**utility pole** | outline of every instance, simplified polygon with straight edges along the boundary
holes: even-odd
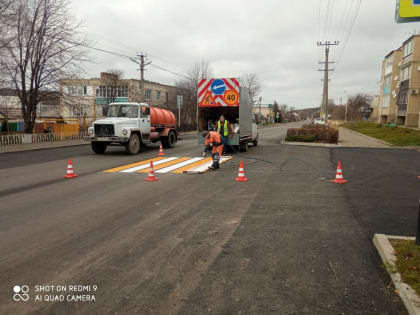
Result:
[[[139,102],[144,102],[144,76],[145,66],[151,64],[151,61],[144,60],[147,59],[147,55],[143,53],[137,54],[137,56],[138,59],[134,58],[130,58],[130,60],[138,64],[140,68],[139,67],[140,73],[140,95]]]
[[[334,69],[329,69],[329,64],[334,63],[329,61],[329,52],[330,46],[338,45],[340,43],[337,41],[332,42],[326,41],[328,42],[318,42],[317,45],[320,46],[325,46],[325,62],[319,62],[320,64],[324,64],[324,68],[323,70],[319,70],[317,71],[322,71],[324,72],[324,76],[323,97],[323,101],[321,107],[320,114],[320,118],[324,118],[325,122],[328,123],[328,98],[329,78],[329,73],[330,71],[334,71]]]

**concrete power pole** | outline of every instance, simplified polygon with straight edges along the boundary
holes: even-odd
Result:
[[[151,64],[151,61],[145,61],[145,58],[147,58],[147,55],[146,55],[142,53],[136,55],[138,59],[134,58],[130,58],[130,60],[134,62],[140,66],[139,71],[140,69],[140,95],[139,102],[144,102],[144,74],[145,66]]]
[[[140,60],[140,64],[139,62],[140,68],[140,94],[141,94],[140,98],[141,102],[144,102],[144,74],[145,66],[150,64],[152,62],[150,61],[145,62],[145,59],[146,55],[142,53],[138,54],[137,55],[137,56]]]
[[[320,115],[321,117],[319,118],[324,118],[325,122],[328,123],[328,97],[329,79],[328,79],[330,71],[334,71],[334,69],[329,69],[329,64],[334,63],[329,61],[329,52],[330,46],[337,45],[340,43],[337,41],[332,42],[326,41],[328,42],[318,42],[317,45],[320,46],[325,46],[325,62],[318,62],[325,65],[323,70],[319,70],[317,71],[322,71],[324,72],[324,76],[323,97],[323,101],[321,107]]]

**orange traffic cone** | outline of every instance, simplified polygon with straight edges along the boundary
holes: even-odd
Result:
[[[72,164],[72,160],[70,157],[68,160],[67,174],[64,176],[62,177],[67,178],[71,178],[78,177],[76,176],[78,175],[74,174]]]
[[[333,180],[331,180],[332,183],[343,184],[347,182],[348,182],[348,180],[344,180],[342,170],[341,162],[339,160],[338,162],[336,174],[336,178]]]
[[[159,156],[165,156],[165,152],[164,154],[162,145],[160,145],[160,149],[158,155]]]
[[[151,160],[150,164],[148,177],[144,178],[144,180],[149,181],[155,181],[160,179],[156,177],[155,178],[154,171],[153,163]]]
[[[248,180],[245,176],[243,165],[243,161],[241,159],[240,164],[238,175],[235,180],[239,182],[245,181],[249,181]]]

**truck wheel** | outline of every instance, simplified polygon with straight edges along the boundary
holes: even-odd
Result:
[[[92,141],[91,143],[91,147],[93,151],[97,154],[104,154],[104,153],[106,150],[108,143],[104,142]]]
[[[257,137],[254,141],[253,139],[253,146],[258,146],[258,134]]]
[[[125,145],[126,152],[131,155],[134,155],[139,153],[140,149],[140,140],[138,135],[136,134],[132,134],[129,140]]]
[[[168,136],[168,147],[173,148],[175,145],[177,138],[176,140],[176,135],[174,131],[171,131]]]
[[[241,143],[240,147],[242,152],[247,152],[248,150],[248,141],[244,141],[246,142]]]
[[[175,132],[171,131],[170,131],[168,135],[169,136],[161,137],[161,143],[164,149],[165,148],[170,148],[174,147],[177,139]]]

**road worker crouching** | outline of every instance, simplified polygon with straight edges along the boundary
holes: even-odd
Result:
[[[203,155],[203,158],[206,154],[206,153],[211,151],[212,155],[213,164],[212,165],[209,169],[215,170],[219,168],[219,161],[222,155],[223,149],[223,144],[219,133],[215,131],[203,131],[202,134],[205,140],[205,144],[204,142],[205,147]]]

